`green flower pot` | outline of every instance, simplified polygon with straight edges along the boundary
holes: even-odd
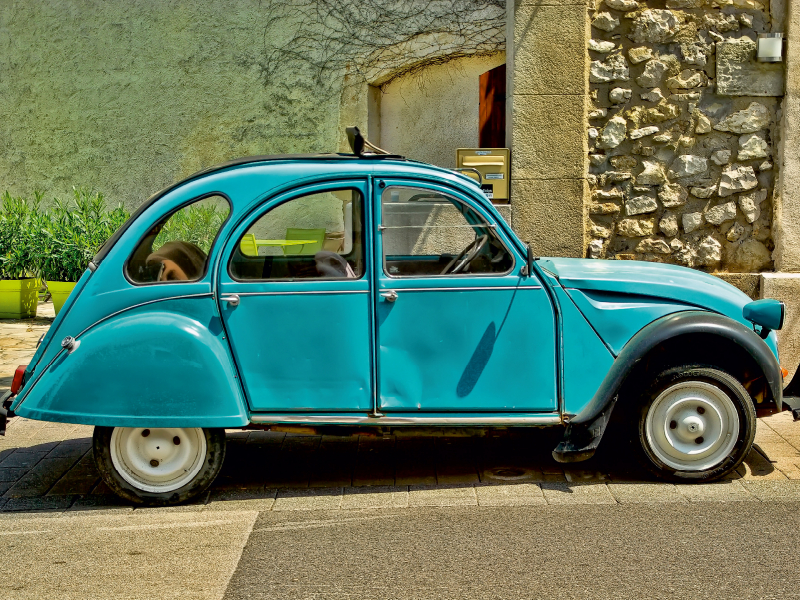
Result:
[[[55,314],[58,314],[75,286],[77,282],[55,282],[47,281],[47,287],[50,292],[54,307]]]
[[[17,280],[0,280],[0,318],[7,319],[17,319],[32,318],[36,316],[38,301],[38,292],[42,284],[41,280],[37,278],[28,278]]]

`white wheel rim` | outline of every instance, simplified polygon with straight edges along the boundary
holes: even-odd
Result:
[[[659,460],[674,469],[686,471],[703,471],[718,465],[731,453],[737,441],[739,428],[739,415],[733,402],[728,395],[715,385],[699,381],[691,381],[673,385],[659,395],[652,404],[646,417],[645,432],[649,447]]]
[[[139,490],[155,493],[166,493],[179,489],[193,480],[200,471],[205,460],[207,446],[203,429],[197,428],[115,428],[111,435],[110,450],[112,462],[119,475],[127,482]]]

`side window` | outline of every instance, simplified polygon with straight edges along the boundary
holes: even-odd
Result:
[[[266,281],[316,279],[358,279],[364,274],[363,219],[363,201],[361,193],[354,189],[341,189],[299,196],[274,207],[257,219],[240,239],[231,257],[230,272],[233,279]]]
[[[389,276],[482,275],[505,274],[513,267],[513,257],[489,224],[471,208],[456,199],[438,192],[419,188],[389,187],[383,191],[381,199],[383,229],[382,234],[384,269]]]
[[[205,275],[208,264],[208,255],[212,244],[230,211],[230,205],[225,197],[214,195],[199,199],[169,214],[156,224],[139,243],[127,263],[127,276],[136,283],[149,283],[187,281],[197,281]]]

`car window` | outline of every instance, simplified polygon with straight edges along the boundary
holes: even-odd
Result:
[[[196,281],[204,277],[208,264],[208,256],[212,245],[218,233],[230,212],[230,205],[227,199],[220,195],[211,195],[196,200],[172,212],[159,221],[145,236],[139,243],[127,263],[127,275],[135,283],[155,283],[189,281]]]
[[[513,265],[513,257],[488,223],[470,207],[451,196],[423,188],[389,187],[384,190],[381,197],[382,217],[382,235],[384,270],[390,276],[485,275],[508,273]]]
[[[328,279],[358,279],[364,275],[364,253],[362,229],[363,217],[363,197],[356,189],[341,189],[302,195],[275,206],[257,219],[239,239],[230,260],[230,274],[234,279],[266,281],[279,280]]]

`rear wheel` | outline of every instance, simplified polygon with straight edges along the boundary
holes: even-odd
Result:
[[[756,425],[755,411],[750,396],[740,383],[729,374],[717,369],[691,365],[669,369],[658,376],[646,394],[639,419],[639,441],[646,466],[659,477],[672,480],[696,480],[709,481],[721,478],[739,466],[752,448]]]
[[[96,427],[94,433],[94,457],[104,481],[119,496],[139,504],[161,505],[181,503],[197,496],[209,487],[221,468],[225,452],[225,434],[223,429],[179,428],[130,428]]]

